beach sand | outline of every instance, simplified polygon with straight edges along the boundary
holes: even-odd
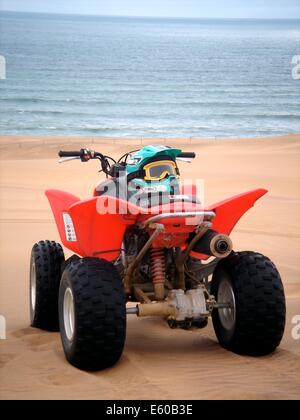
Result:
[[[172,399],[245,399],[300,399],[300,341],[292,338],[292,319],[300,310],[300,135],[277,138],[237,140],[173,140],[166,143],[175,144],[186,151],[196,151],[197,159],[191,164],[180,163],[182,177],[192,179],[203,178],[205,182],[205,199],[208,204],[251,189],[262,187],[270,191],[242,219],[232,235],[235,250],[254,250],[264,253],[276,263],[283,279],[287,301],[287,318],[286,331],[281,346],[273,355],[261,358],[242,357],[226,351],[218,345],[211,322],[208,328],[200,331],[170,330],[163,320],[129,318],[126,346],[123,357],[115,367],[98,373],[81,372],[68,364],[64,358],[59,335],[29,328],[28,291],[29,258],[32,245],[42,239],[59,239],[51,211],[43,191],[48,188],[62,189],[84,198],[89,197],[102,175],[97,173],[98,163],[93,161],[83,165],[76,161],[59,166],[56,156],[59,149],[78,149],[82,146],[88,146],[103,153],[118,156],[129,150],[141,147],[140,141],[93,139],[0,137],[0,313],[6,317],[8,330],[7,340],[0,340],[0,399]]]

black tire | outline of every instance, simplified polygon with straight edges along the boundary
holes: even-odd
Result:
[[[101,370],[114,365],[122,355],[126,334],[126,307],[125,294],[119,273],[112,263],[95,258],[84,258],[70,262],[65,269],[62,276],[59,295],[59,316],[62,344],[67,360],[74,366],[82,370],[91,371]],[[68,303],[71,298],[72,304]]]
[[[36,243],[32,248],[30,264],[30,287],[29,291],[30,307],[30,316],[31,326],[37,328],[49,331],[59,331],[58,306],[58,301],[59,287],[61,275],[61,268],[64,261],[64,253],[61,245],[53,241],[46,240]]]
[[[212,317],[215,331],[220,344],[225,348],[236,353],[254,356],[262,356],[272,353],[281,342],[284,332],[285,326],[286,308],[284,290],[280,276],[274,264],[266,257],[256,252],[241,252],[232,254],[224,260],[220,261],[215,270],[211,286],[211,294],[215,296],[216,300],[220,299],[227,287],[234,296],[236,310],[232,312],[220,309],[214,309]]]

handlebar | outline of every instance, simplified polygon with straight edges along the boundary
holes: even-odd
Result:
[[[83,148],[79,150],[81,151],[60,151],[59,153],[59,157],[64,158],[72,157],[76,158],[80,158],[83,162],[85,162],[91,159],[100,158],[104,157],[103,156],[103,155],[99,153],[88,149],[83,149]]]
[[[59,151],[58,155],[61,158],[66,158],[65,160],[79,159],[83,162],[86,162],[92,159],[96,159],[100,160],[101,166],[101,170],[107,175],[112,175],[114,173],[115,167],[122,165],[122,162],[118,161],[118,163],[112,158],[91,150],[82,148],[78,151]],[[193,152],[183,152],[176,157],[184,159],[194,159],[197,155]],[[124,168],[124,162],[122,166]],[[113,162],[113,165],[110,163]],[[125,164],[126,167],[126,161]]]
[[[181,158],[192,159],[196,158],[196,154],[193,152],[182,152],[181,154],[176,157]]]
[[[96,159],[100,160],[101,166],[101,171],[102,171],[107,175],[111,175],[111,171],[112,167],[110,161],[114,163],[116,163],[114,159],[108,156],[105,156],[98,152],[93,151],[88,149],[80,149],[80,151],[60,151],[58,154],[60,158],[66,158],[66,160],[79,159],[83,162],[86,162],[92,159]]]
[[[83,149],[79,150],[81,151],[61,151],[58,153],[59,157],[63,158],[64,157],[81,157],[83,154]]]
[[[91,158],[100,157],[101,155],[102,154],[86,149],[82,149],[79,151],[60,151],[59,153],[59,157],[81,157],[79,158],[87,157],[91,159]],[[192,159],[196,158],[196,154],[193,152],[183,152],[176,157],[181,158]]]

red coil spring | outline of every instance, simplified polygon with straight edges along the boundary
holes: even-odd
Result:
[[[161,248],[151,248],[150,252],[151,266],[151,270],[152,280],[154,284],[163,283],[164,283],[165,279],[165,257],[164,250]]]

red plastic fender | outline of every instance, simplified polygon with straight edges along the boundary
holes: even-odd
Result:
[[[206,209],[209,211],[213,211],[217,214],[213,221],[213,229],[222,234],[230,235],[233,229],[242,216],[252,207],[253,207],[256,201],[263,196],[269,191],[265,189],[258,189],[243,193],[220,202],[211,206]]]
[[[134,224],[138,221],[144,220],[152,215],[145,215],[145,210],[135,205],[113,197],[94,197],[90,199],[82,201],[77,197],[65,192],[56,190],[47,190],[46,194],[51,206],[62,242],[64,246],[83,257],[88,256],[93,256],[105,259],[111,261],[118,257],[125,232],[128,226]],[[220,233],[229,235],[238,221],[247,210],[253,206],[257,199],[268,192],[264,189],[258,189],[225,200],[209,207],[205,210],[216,212],[216,217],[214,218],[212,228]],[[76,241],[68,241],[66,237],[64,222],[63,217],[63,213],[68,213],[72,219],[76,236]],[[101,214],[100,209],[105,209],[107,203],[114,208]],[[209,256],[193,253],[195,257],[206,260]],[[181,232],[186,231],[190,231],[191,226],[181,227]],[[193,205],[189,203],[188,207],[197,208],[197,205]],[[167,219],[163,221],[167,226],[169,221]],[[176,233],[171,228],[170,233]],[[162,207],[159,212],[163,211]],[[185,211],[189,210],[185,207]]]
[[[244,193],[240,194],[210,206],[206,210],[215,212],[216,216],[213,221],[212,229],[218,232],[223,234],[230,235],[233,229],[243,215],[252,207],[253,207],[256,201],[263,196],[269,191],[265,189],[257,189]],[[191,255],[197,258],[202,259],[206,259],[210,257],[204,255],[193,252],[192,251]]]
[[[103,214],[99,213],[99,207],[109,199],[111,205],[115,202],[117,207],[121,204],[121,200],[111,197],[96,197],[73,204],[68,211],[73,220],[78,242],[80,246],[80,255],[94,257],[103,258],[109,261],[115,260],[120,254],[123,238],[128,225],[135,224],[137,215],[119,214],[118,209],[113,213],[108,213]],[[127,206],[126,201],[123,206]]]
[[[55,190],[47,190],[46,195],[50,203],[62,242],[64,246],[82,257],[97,257],[112,261],[119,256],[124,234],[128,225],[135,223],[140,210],[138,207],[131,205],[116,198],[110,197],[96,197],[86,200],[80,201],[80,199],[66,192]],[[63,217],[63,213],[67,213],[71,216],[77,241],[68,241],[66,237],[64,222]],[[105,209],[105,205],[109,198],[109,205],[115,207],[114,212],[102,214],[99,211],[100,208]],[[128,207],[132,207],[129,215],[128,213]],[[125,214],[120,213],[121,206]]]
[[[67,242],[66,237],[63,218],[63,213],[68,211],[69,207],[73,204],[80,201],[78,197],[66,192],[58,190],[46,190],[45,193],[49,201],[55,220],[60,236],[63,245],[75,253],[80,255],[80,247],[78,242]]]

